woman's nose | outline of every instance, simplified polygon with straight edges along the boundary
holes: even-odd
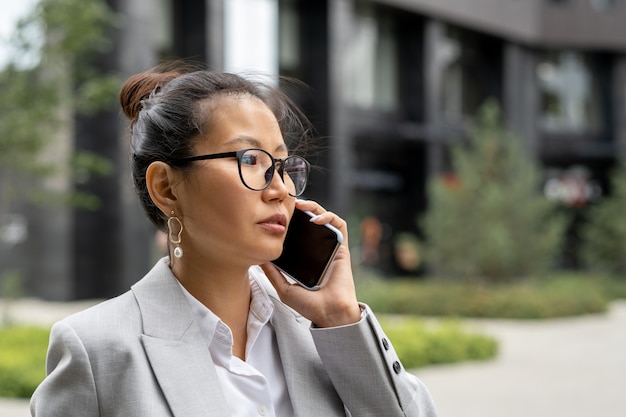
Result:
[[[282,194],[289,195],[289,189],[285,180],[284,175],[284,171],[283,166],[281,161],[277,161],[275,164],[274,173],[269,185],[268,189],[276,190]]]

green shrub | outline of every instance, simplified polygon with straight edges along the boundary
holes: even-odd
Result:
[[[448,321],[436,324],[427,324],[422,320],[415,317],[406,316],[398,317],[383,317],[379,318],[386,334],[390,338],[401,361],[406,368],[414,368],[434,364],[453,363],[471,360],[484,360],[494,357],[497,353],[497,342],[493,338],[479,334],[465,331],[459,323],[452,321]]]
[[[564,237],[565,219],[557,215],[555,207],[540,194],[541,173],[513,135],[501,124],[499,107],[496,102],[489,100],[482,106],[468,143],[457,143],[451,147],[451,161],[454,172],[430,180],[428,186],[429,208],[419,222],[425,234],[424,252],[427,268],[435,274],[463,280],[479,278],[487,282],[503,282],[544,271],[555,262]]]
[[[29,398],[37,386],[45,378],[45,360],[50,330],[36,327],[12,326],[0,329],[0,397],[18,397]]]
[[[437,281],[418,281],[414,279],[381,280],[373,279],[358,283],[357,290],[360,300],[368,304],[375,312],[384,313],[434,316],[447,316],[528,319],[537,319],[568,316],[602,312],[606,310],[609,299],[606,294],[606,284],[599,280],[586,279],[582,276],[563,276],[558,278],[498,285],[491,285]]]
[[[623,160],[611,174],[611,194],[601,199],[596,205],[591,207],[586,216],[587,220],[581,231],[581,255],[590,268],[596,269],[614,274],[623,279],[626,275],[626,220],[622,214],[626,205],[626,160]]]
[[[490,358],[497,353],[496,341],[488,337],[463,331],[459,323],[449,322],[436,325],[428,325],[415,317],[382,317],[381,322],[405,367],[412,368],[432,364],[458,362],[468,360],[477,360]],[[45,376],[45,359],[49,335],[49,329],[34,327],[13,326],[0,329],[0,397],[16,397],[29,398]]]
[[[626,280],[622,277],[618,277],[609,276],[602,278],[601,282],[605,290],[605,292],[610,299],[626,299]]]

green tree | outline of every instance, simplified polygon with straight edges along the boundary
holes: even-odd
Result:
[[[626,203],[626,159],[619,162],[611,174],[610,180],[611,188],[611,194],[603,198],[586,213],[587,222],[582,226],[581,235],[581,254],[587,265],[594,269],[599,269],[622,277],[626,276],[626,221],[623,214]]]
[[[30,14],[16,25],[13,35],[4,45],[13,52],[12,58],[0,72],[0,149],[0,218],[11,210],[14,203],[25,200],[39,202],[62,201],[94,209],[98,203],[91,195],[78,193],[59,184],[85,181],[91,174],[104,175],[112,168],[107,160],[80,150],[60,149],[61,143],[70,143],[54,139],[72,135],[75,114],[91,112],[113,103],[119,82],[115,76],[99,73],[90,63],[91,56],[103,52],[110,46],[105,33],[114,22],[112,13],[103,0],[41,0]]]
[[[496,282],[520,278],[545,271],[557,257],[563,239],[565,222],[555,214],[554,208],[540,193],[540,172],[521,147],[519,141],[503,126],[498,104],[493,100],[488,100],[481,106],[468,142],[454,145],[451,149],[451,160],[454,172],[432,180],[429,184],[429,208],[421,222],[426,238],[425,256],[429,267],[436,275],[445,277]]]
[[[77,191],[75,186],[87,182],[91,177],[108,174],[113,166],[110,161],[96,154],[72,148],[75,116],[82,114],[90,114],[115,102],[119,81],[115,75],[104,74],[91,64],[93,57],[103,53],[111,46],[107,34],[114,23],[114,16],[103,0],[40,0],[31,13],[17,24],[10,39],[4,40],[3,46],[14,54],[4,68],[0,68],[0,170],[0,245],[11,239],[6,227],[9,213],[22,210],[27,204],[67,204],[88,209],[97,209],[100,201],[90,193]],[[19,271],[0,271],[0,287],[19,286]]]

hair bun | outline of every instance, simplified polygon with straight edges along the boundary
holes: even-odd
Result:
[[[156,68],[129,77],[122,87],[120,93],[120,105],[125,115],[133,122],[137,119],[142,107],[142,101],[147,98],[157,89],[163,86],[181,74],[177,71],[171,71],[161,72]]]

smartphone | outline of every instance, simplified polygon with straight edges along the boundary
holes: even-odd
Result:
[[[309,220],[315,215],[310,212],[296,209],[289,224],[281,256],[273,262],[283,273],[305,288],[311,290],[319,289],[322,285],[327,271],[343,241],[343,235],[339,230],[329,224],[321,225],[315,224]]]

